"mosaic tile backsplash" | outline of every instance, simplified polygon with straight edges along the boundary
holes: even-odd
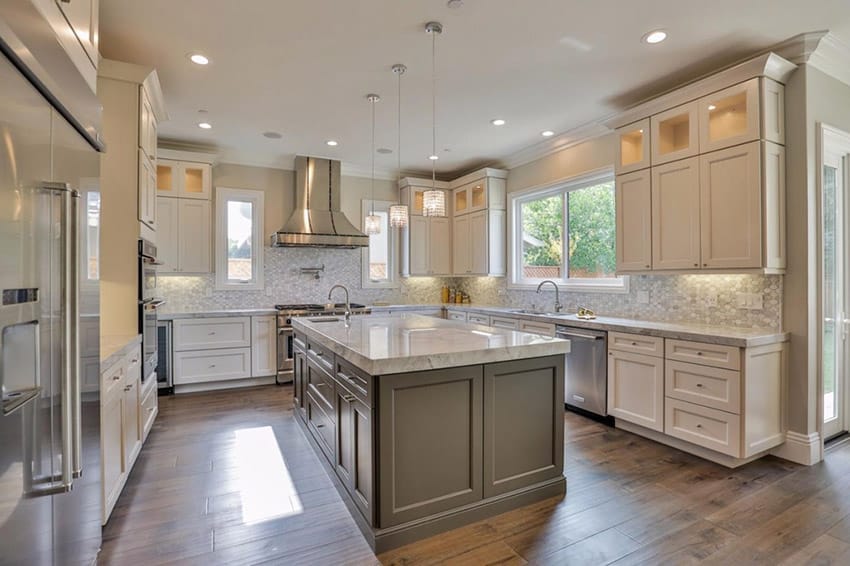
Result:
[[[338,282],[349,288],[352,302],[371,303],[375,302],[432,304],[440,302],[440,290],[443,285],[458,287],[469,293],[473,303],[551,310],[555,296],[550,286],[539,295],[533,291],[508,289],[505,278],[403,278],[399,289],[363,289],[361,283],[361,250],[294,248],[265,248],[265,291],[216,291],[213,275],[183,276],[161,275],[158,284],[160,292],[167,300],[166,312],[175,312],[237,308],[266,308],[278,303],[324,303],[329,289]],[[599,315],[676,322],[687,322],[740,327],[754,327],[778,330],[782,328],[782,277],[759,275],[640,275],[630,277],[629,293],[561,293],[561,300],[567,312],[575,312],[580,305],[591,308]],[[761,294],[764,308],[758,310],[747,310],[737,306],[738,293]],[[299,273],[301,267],[318,267],[322,265],[326,267],[319,280]],[[638,303],[639,292],[648,292],[648,303]],[[340,294],[335,296],[336,301],[343,300]]]

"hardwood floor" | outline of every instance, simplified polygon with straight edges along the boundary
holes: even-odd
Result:
[[[808,468],[769,457],[732,471],[678,451],[569,413],[565,420],[567,494],[375,556],[366,543],[297,424],[291,410],[291,388],[270,386],[245,390],[160,398],[160,415],[105,529],[100,564],[140,565],[167,564],[521,564],[735,564],[850,564],[850,443],[830,451],[825,462]]]

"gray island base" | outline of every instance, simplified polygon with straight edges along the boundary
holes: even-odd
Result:
[[[341,317],[293,318],[295,371],[294,388],[295,413],[369,544],[377,553],[566,492],[563,471],[564,354],[569,353],[569,341],[537,335],[415,315],[394,316],[355,316],[347,327]]]

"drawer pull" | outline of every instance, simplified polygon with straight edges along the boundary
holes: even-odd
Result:
[[[133,384],[130,384],[126,386],[125,385],[124,390],[125,392],[129,391],[133,388]]]
[[[122,377],[122,375],[120,374],[113,376],[112,379],[114,381],[119,381]]]
[[[215,335],[217,333],[214,331],[210,331],[209,334],[211,336]]]
[[[696,428],[702,429],[700,428],[702,428],[702,424],[696,424]]]
[[[631,345],[633,346],[637,346],[637,343],[636,342],[632,342]]]
[[[314,426],[316,426],[316,428],[321,428],[325,427],[325,424],[318,424]]]
[[[342,399],[347,402],[352,402],[356,400],[356,397],[353,395],[344,395],[343,394]]]
[[[699,350],[696,354],[699,356],[701,356],[704,354],[700,351]]]
[[[211,368],[215,368],[216,366],[216,364],[210,364],[209,368],[210,367]]]
[[[697,382],[696,387],[701,388],[705,387],[704,386],[702,383],[698,383]]]

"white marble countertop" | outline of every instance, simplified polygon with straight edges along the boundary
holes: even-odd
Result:
[[[302,317],[293,319],[294,329],[326,347],[369,374],[380,375],[409,372],[531,358],[568,353],[570,349],[569,341],[527,333],[411,314],[391,315],[352,316],[350,327],[345,327],[343,317]]]
[[[101,335],[100,340],[100,349],[101,371],[107,369],[125,355],[134,345],[141,344],[142,338],[141,334],[124,334],[122,335]]]
[[[503,315],[518,319],[599,330],[623,332],[677,339],[688,340],[742,347],[752,347],[787,341],[790,337],[789,333],[770,329],[704,325],[697,323],[652,321],[600,316],[592,320],[579,320],[575,314],[531,313],[520,313],[513,307],[461,304],[407,304],[373,307],[373,312],[407,310],[420,310],[444,307],[449,310],[466,311],[498,316]]]
[[[201,318],[226,317],[251,316],[274,315],[278,312],[272,307],[267,308],[222,309],[216,310],[187,311],[179,312],[164,312],[158,313],[158,320],[165,320]]]

